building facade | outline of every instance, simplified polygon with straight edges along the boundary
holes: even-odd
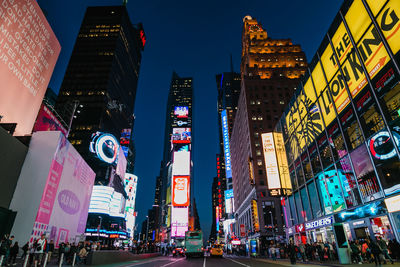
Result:
[[[398,174],[400,167],[400,114],[400,68],[400,46],[398,30],[400,26],[400,6],[399,1],[345,0],[310,64],[306,75],[299,84],[295,94],[277,125],[275,131],[282,134],[284,140],[293,192],[284,198],[284,214],[287,226],[286,230],[288,238],[293,238],[298,242],[310,242],[325,241],[338,243],[341,236],[350,240],[381,237],[387,240],[399,238],[400,214],[400,180]]]
[[[271,132],[282,113],[298,84],[300,76],[304,74],[307,66],[305,55],[299,45],[294,45],[290,39],[270,39],[258,21],[247,15],[243,20],[241,75],[241,89],[230,142],[236,227],[235,232],[242,241],[249,240],[257,244],[258,249],[263,248],[269,240],[283,238],[284,233],[283,228],[284,223],[281,211],[281,206],[278,192],[270,190],[267,180],[266,170],[261,137],[262,133]]]

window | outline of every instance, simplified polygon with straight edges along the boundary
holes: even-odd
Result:
[[[286,103],[283,101],[278,102],[282,105],[284,105]]]
[[[261,156],[261,150],[256,150],[256,154],[257,156]]]
[[[257,160],[257,165],[260,166],[262,166],[262,160],[260,159]]]
[[[256,116],[252,116],[252,120],[257,120],[257,117]]]

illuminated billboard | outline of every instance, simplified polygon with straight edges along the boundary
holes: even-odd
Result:
[[[97,133],[92,134],[91,141],[89,147],[89,151],[96,154],[99,159],[109,164],[112,164],[116,162],[118,155],[120,146],[118,141],[117,141],[116,137],[111,134],[99,132],[95,132]]]
[[[229,189],[224,191],[225,199],[225,210],[227,214],[230,214],[234,212],[234,200],[233,189]]]
[[[222,127],[222,132],[224,149],[225,167],[226,174],[226,178],[232,178],[231,163],[230,145],[229,140],[229,134],[228,127],[227,114],[226,110],[223,110],[221,113]]]
[[[125,216],[124,207],[125,209],[125,203],[124,198],[121,193],[116,192],[112,187],[105,186],[99,185],[94,185],[93,188],[92,196],[90,200],[89,213],[96,213],[105,214],[114,217],[119,217],[124,218]]]
[[[252,220],[255,233],[256,232],[260,231],[259,218],[258,214],[257,201],[254,199],[251,200],[251,204]]]
[[[174,115],[178,117],[176,118],[188,118],[189,112],[189,107],[187,106],[176,106],[174,109]]]
[[[301,152],[324,130],[324,123],[327,127],[336,117],[335,107],[339,116],[349,106],[351,98],[357,97],[369,85],[362,67],[363,63],[374,87],[376,87],[378,95],[386,90],[382,87],[390,87],[394,80],[390,68],[393,64],[384,46],[379,34],[361,0],[354,0],[343,15],[348,27],[347,29],[344,22],[339,19],[336,27],[331,29],[328,33],[332,42],[320,47],[320,59],[310,71],[311,75],[303,84],[303,88],[299,92],[290,109],[286,114],[285,119],[290,145],[294,158],[298,157]],[[399,1],[395,0],[383,1],[367,0],[377,24],[395,56],[399,58],[400,40],[400,8]],[[351,39],[352,36],[356,44],[354,48]],[[349,89],[350,95],[348,93],[346,87]]]
[[[286,152],[282,133],[274,132],[273,135],[274,142],[276,155],[278,166],[279,175],[280,177],[281,187],[283,191],[283,194],[288,195],[292,194],[292,187],[290,178]]]
[[[172,142],[175,143],[190,143],[191,141],[191,128],[173,128],[172,138]]]
[[[123,129],[121,133],[120,142],[120,146],[121,146],[123,151],[125,155],[125,157],[128,157],[129,145],[130,145],[131,133],[131,129]]]
[[[127,165],[127,161],[125,155],[121,146],[119,148],[117,160],[116,173],[118,175],[123,179],[125,176],[126,169]]]
[[[171,224],[171,237],[181,237],[185,236],[185,232],[188,231],[189,219],[189,212],[188,207],[172,207]]]
[[[2,123],[17,123],[15,134],[21,136],[31,133],[40,107],[61,48],[57,39],[36,0],[4,0],[2,4],[1,14],[2,20],[0,34],[1,45],[0,46],[0,78],[2,85],[0,88],[0,114]]]
[[[29,148],[10,207],[18,213],[12,231],[18,240],[28,240],[32,243],[34,239],[39,238],[41,234],[46,233],[49,239],[54,240],[57,245],[62,242],[70,242],[85,232],[86,223],[95,174],[75,149],[60,132],[51,131],[33,132]]]
[[[61,123],[55,116],[51,110],[44,104],[42,104],[39,111],[36,121],[33,128],[33,132],[40,131],[60,131],[65,135],[67,135],[67,131],[63,125]]]
[[[173,180],[172,185],[173,185],[172,194],[172,204],[174,207],[183,206],[188,206],[190,202],[190,176],[186,175],[186,176],[181,175],[173,176]]]
[[[173,158],[172,175],[190,175],[190,151],[175,151],[177,152],[173,152]]]
[[[260,136],[262,137],[263,150],[264,154],[265,164],[267,179],[267,183],[268,187],[270,190],[275,189],[280,189],[281,187],[279,172],[277,159],[276,157],[274,141],[272,133],[264,133]]]

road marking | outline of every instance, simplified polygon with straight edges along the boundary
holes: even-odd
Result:
[[[165,267],[180,261],[184,260],[186,258],[181,258],[183,259],[173,261],[167,264],[166,264],[159,267]]]
[[[252,266],[248,265],[247,265],[240,262],[232,259],[230,258],[225,258],[232,261],[243,266],[250,267]]]
[[[204,267],[206,267],[206,257],[204,257],[203,266]]]
[[[145,260],[147,259],[143,259],[143,261],[139,261],[137,260],[130,262],[132,263],[122,265],[119,267],[126,267],[137,266],[153,262],[157,261],[166,260],[162,258],[154,258],[156,259],[151,259],[147,261]]]

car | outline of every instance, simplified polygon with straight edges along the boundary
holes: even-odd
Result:
[[[212,246],[210,250],[210,256],[217,256],[222,257],[223,255],[223,246],[219,244],[216,244],[212,245]]]
[[[179,256],[183,257],[185,256],[185,252],[183,248],[181,247],[177,247],[173,249],[172,252],[172,256],[175,257]]]

